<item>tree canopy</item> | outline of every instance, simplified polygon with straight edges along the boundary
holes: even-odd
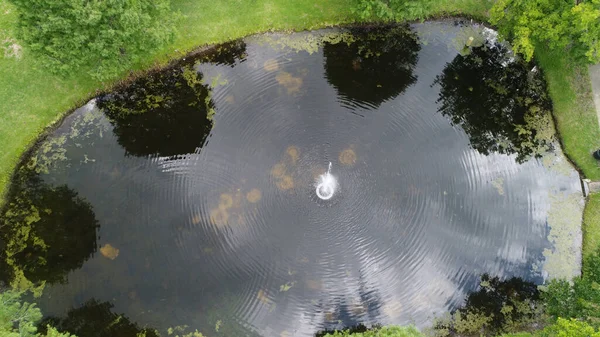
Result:
[[[407,20],[422,19],[428,13],[433,0],[354,0],[353,12],[357,13],[364,20],[370,19],[373,17],[378,17],[387,20]]]
[[[84,66],[94,78],[104,79],[127,69],[145,53],[170,41],[174,35],[174,16],[171,12],[169,0],[94,0],[90,1],[74,0],[9,0],[18,8],[20,37],[32,51],[42,56],[42,60],[50,72],[66,74],[77,71]]]
[[[542,46],[547,46],[553,49],[569,50],[576,59],[593,63],[600,62],[600,0],[575,1],[555,0],[499,0],[493,5],[490,22],[498,26],[500,33],[506,38],[510,40],[515,51],[524,55],[525,59],[529,60],[533,57],[535,48]]]

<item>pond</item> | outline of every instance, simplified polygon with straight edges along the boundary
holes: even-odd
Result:
[[[92,330],[78,330],[76,320],[114,322],[114,313],[123,314],[125,337],[144,327],[165,329],[186,325],[209,336],[312,336],[316,331],[358,324],[422,324],[462,303],[466,293],[477,288],[479,275],[516,276],[539,283],[549,276],[568,276],[578,273],[582,195],[578,173],[568,164],[555,141],[543,76],[537,68],[521,61],[485,27],[450,21],[399,26],[342,28],[290,34],[268,34],[231,42],[188,57],[168,69],[150,74],[93,100],[70,115],[34,151],[16,175],[2,233],[6,275],[35,283],[47,282],[39,306],[58,324],[93,336]],[[326,183],[320,198],[316,192],[319,181]]]

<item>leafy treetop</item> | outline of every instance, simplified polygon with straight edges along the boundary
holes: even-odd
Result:
[[[105,0],[99,1],[65,0],[61,1],[47,0],[9,0],[18,8],[20,37],[25,41],[30,49],[42,57],[42,61],[50,72],[64,74],[77,71],[84,66],[94,78],[103,79],[113,76],[127,69],[145,53],[164,44],[174,37],[174,15],[170,12],[170,0]]]

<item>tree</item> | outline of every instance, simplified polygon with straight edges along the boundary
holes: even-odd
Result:
[[[193,67],[189,66],[175,67],[141,77],[132,83],[113,92],[98,98],[97,104],[106,114],[114,127],[113,132],[117,136],[118,142],[130,155],[139,156],[157,155],[164,156],[171,156],[192,153],[203,144],[212,127],[212,116],[214,112],[210,98],[210,89],[202,83],[201,74],[196,72]]]
[[[600,332],[599,332],[586,322],[579,321],[574,319],[570,319],[558,318],[556,323],[546,328],[540,335],[544,337],[600,337]]]
[[[47,334],[41,334],[37,333],[36,324],[42,319],[42,314],[40,310],[35,304],[21,301],[22,293],[11,290],[7,290],[0,293],[0,336],[7,337],[77,337],[68,333],[61,333],[53,327],[47,326]]]
[[[528,61],[532,58],[536,47],[546,45],[552,49],[568,49],[576,59],[588,61],[594,63],[600,61],[600,0],[578,1],[552,0],[499,0],[493,5],[490,21],[499,27],[499,32],[506,38],[510,40],[515,51],[524,55],[524,58]]]
[[[434,83],[440,85],[439,104],[438,111],[449,118],[452,124],[461,126],[468,136],[472,147],[481,153],[487,155],[495,152],[505,154],[517,154],[517,161],[522,162],[533,156],[539,156],[551,148],[554,137],[554,129],[551,118],[551,102],[547,95],[545,81],[540,71],[532,71],[533,65],[514,58],[505,45],[485,43],[482,47],[472,47],[467,55],[457,55],[451,63],[447,64],[442,73],[436,79]]]
[[[417,80],[412,71],[417,63],[420,46],[416,34],[407,26],[389,26],[387,27],[355,28],[350,30],[354,41],[349,43],[325,43],[323,49],[325,57],[325,74],[328,82],[334,86],[343,98],[357,104],[375,106],[394,98]]]
[[[353,9],[353,12],[360,15],[360,17],[364,20],[372,19],[374,17],[380,18],[386,20],[408,20],[423,19],[428,13],[433,0],[354,0],[355,2]]]
[[[40,56],[50,72],[66,74],[74,72],[85,66],[93,77],[100,79],[108,78],[128,68],[144,54],[170,41],[174,35],[174,17],[170,10],[169,0],[93,0],[89,1],[75,0],[56,1],[52,0],[10,0],[19,10],[19,37],[28,44],[29,48]]]

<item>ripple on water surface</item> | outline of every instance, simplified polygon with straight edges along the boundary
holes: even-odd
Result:
[[[464,293],[474,288],[481,273],[539,280],[543,249],[548,247],[546,221],[550,193],[561,189],[567,193],[578,193],[577,173],[552,171],[534,159],[518,165],[515,154],[483,153],[465,119],[451,120],[437,110],[450,101],[440,101],[439,75],[452,60],[463,56],[451,46],[462,29],[460,25],[437,23],[406,27],[368,28],[253,37],[226,45],[223,53],[184,62],[168,72],[154,74],[84,107],[68,118],[49,140],[64,138],[65,160],[54,163],[42,178],[48,185],[67,185],[89,203],[99,224],[96,253],[65,273],[66,282],[49,284],[41,303],[46,313],[59,316],[91,299],[112,302],[115,312],[124,313],[142,326],[168,327],[184,324],[228,336],[254,331],[261,336],[308,336],[320,329],[360,323],[424,323],[435,314],[461,303]],[[315,185],[330,164],[338,185],[332,198],[324,201],[315,195]],[[98,117],[91,123],[78,123],[92,113]]]

